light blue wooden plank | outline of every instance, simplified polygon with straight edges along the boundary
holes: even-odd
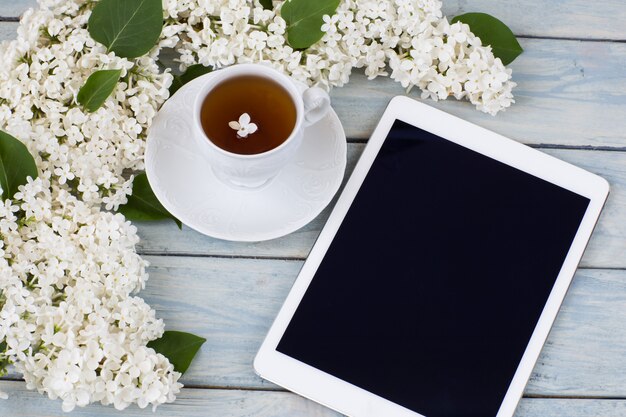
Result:
[[[37,0],[0,0],[0,16],[5,17],[17,17],[21,15],[27,8],[37,6]]]
[[[528,0],[521,2],[482,0],[443,0],[443,8],[445,15],[450,17],[467,12],[483,12],[491,14],[503,20],[517,35],[560,37],[594,39],[626,39],[626,28],[621,23],[626,21],[626,6],[622,0],[605,0],[594,2],[583,0],[554,0],[550,1]],[[18,16],[27,8],[36,5],[36,0],[0,0],[0,16]]]
[[[275,261],[154,257],[148,257],[151,263],[151,279],[144,294],[147,301],[158,310],[170,329],[178,328],[200,334],[209,340],[185,377],[187,383],[200,386],[263,387],[270,385],[256,376],[251,366],[254,355],[291,287],[302,263],[293,261]],[[526,390],[526,394],[556,395],[626,397],[626,330],[623,319],[626,306],[626,271],[606,270],[580,270],[577,275],[553,331]]]
[[[165,321],[167,328],[191,332],[208,338],[184,377],[185,384],[202,387],[275,388],[271,384],[260,379],[253,371],[252,362],[255,354],[292,285],[302,265],[301,261],[171,257],[147,257],[151,264],[148,286],[141,294]],[[526,393],[534,395],[626,397],[626,328],[624,324],[624,310],[626,306],[626,270],[579,270],[545,348],[534,371]]]
[[[573,399],[528,399],[524,398],[521,402],[515,414],[516,417],[521,417],[525,416],[532,417],[602,417],[622,417],[626,415],[626,401],[620,400],[595,400]]]
[[[544,152],[602,176],[610,182],[611,186],[610,194],[602,214],[583,257],[581,266],[597,268],[626,268],[626,222],[624,218],[626,214],[626,152],[542,149]]]
[[[284,237],[267,242],[251,243],[228,242],[204,236],[186,227],[180,232],[174,224],[169,222],[137,223],[141,240],[139,246],[139,252],[147,254],[182,254],[205,255],[298,258],[302,259],[306,257],[330,214],[330,207],[303,229]],[[626,267],[626,222],[622,219],[626,210],[626,153],[620,152],[543,149],[547,153],[606,177],[612,185],[612,191],[604,212],[583,258],[582,265],[586,267],[602,267],[607,268]],[[348,176],[365,145],[351,143],[348,147]]]
[[[0,42],[6,40],[14,39],[16,36],[17,31],[18,23],[14,22],[0,22]]]
[[[546,0],[504,1],[482,0],[443,0],[443,9],[447,17],[469,12],[481,12],[490,14],[504,21],[517,35],[543,36],[592,39],[626,39],[626,29],[622,23],[626,20],[626,4],[621,0],[604,0],[593,2],[585,0]]]
[[[154,414],[149,407],[142,410],[135,406],[128,407],[122,414],[117,412],[111,407],[96,405],[75,409],[70,415],[74,417],[92,417],[117,415],[129,417],[149,416],[188,417],[340,417],[340,414],[292,393],[282,392],[245,391],[202,389],[183,389],[174,403],[161,405]],[[623,417],[626,413],[626,400],[568,399],[543,399],[523,398],[515,414],[516,417]],[[9,399],[0,401],[0,415],[15,417],[37,417],[68,416],[60,410],[60,400],[52,401],[35,392],[26,390],[23,383],[17,382],[0,381],[0,389],[9,393]]]
[[[557,144],[573,146],[607,146],[626,147],[626,86],[626,43],[613,43],[525,39],[521,42],[526,51],[511,65],[514,79],[519,85],[514,91],[516,102],[512,107],[495,117],[476,111],[472,105],[452,99],[437,103],[427,100],[428,104],[522,142],[533,144]],[[390,79],[381,78],[373,82],[367,80],[362,74],[354,73],[347,87],[332,90],[333,104],[339,115],[349,137],[365,138],[369,136],[392,96],[405,93],[403,89]],[[416,89],[410,96],[419,98],[419,93]]]
[[[626,79],[626,43],[611,43],[525,39],[521,41],[527,51],[512,64],[515,81],[520,84],[515,91],[517,103],[505,112],[493,117],[476,111],[471,104],[451,99],[437,104],[429,100],[426,103],[522,142],[533,144],[626,147]],[[368,138],[392,96],[405,93],[400,85],[385,77],[370,82],[360,71],[354,71],[350,84],[332,91],[333,103],[349,138]],[[417,89],[409,94],[415,98],[419,96]]]
[[[617,398],[626,398],[626,329],[624,322],[626,311],[626,270],[583,270],[578,271],[534,371],[525,393],[536,395],[575,396],[591,396]]]

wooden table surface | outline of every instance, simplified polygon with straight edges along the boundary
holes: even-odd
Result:
[[[484,11],[499,17],[516,32],[525,51],[512,65],[517,86],[515,106],[495,118],[478,112],[468,103],[451,101],[430,104],[603,176],[612,184],[612,193],[566,299],[526,389],[516,417],[626,417],[626,23],[626,2],[622,0],[527,0],[523,2],[479,0],[444,0],[445,15],[451,16],[468,11]],[[254,244],[225,242],[201,235],[185,227],[181,232],[171,223],[138,225],[142,240],[138,250],[151,262],[149,284],[141,294],[170,328],[192,332],[208,339],[182,380],[186,386],[175,403],[159,407],[156,416],[283,417],[311,417],[334,416],[338,414],[260,379],[253,371],[252,359],[327,218],[329,208],[308,226],[282,239]],[[391,97],[404,92],[399,85],[387,79],[369,81],[356,72],[346,87],[332,91],[333,104],[348,135],[348,175],[363,149],[364,144]],[[0,401],[0,416],[62,416],[61,405],[26,389],[19,375],[12,374],[0,382],[0,389],[9,393],[9,400]],[[34,0],[0,0],[0,39],[14,39],[19,16]],[[94,405],[74,411],[75,416],[119,415],[111,408]],[[133,406],[123,412],[128,416],[149,416],[153,412]]]

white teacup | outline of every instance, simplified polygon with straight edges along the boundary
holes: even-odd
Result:
[[[294,80],[282,73],[270,67],[258,64],[237,64],[215,72],[206,77],[206,83],[200,90],[194,102],[194,136],[198,141],[203,154],[215,174],[222,182],[239,188],[254,189],[262,186],[272,180],[290,161],[295,155],[304,137],[304,128],[315,123],[324,117],[330,109],[330,98],[324,90],[314,87],[306,89],[302,92]],[[296,108],[296,122],[291,134],[282,144],[268,151],[256,154],[248,155],[237,154],[223,149],[212,142],[207,136],[202,126],[201,117],[202,104],[209,93],[218,85],[228,79],[246,75],[261,76],[273,80],[283,87],[289,94]]]

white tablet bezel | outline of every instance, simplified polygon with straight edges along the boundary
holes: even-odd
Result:
[[[281,353],[276,348],[280,340],[355,197],[395,120],[400,120],[577,193],[590,199],[590,203],[540,318],[496,417],[512,417],[573,277],[609,192],[609,184],[605,179],[548,155],[458,118],[406,97],[398,96],[391,101],[369,141],[354,171],[296,280],[286,300],[274,322],[254,361],[254,368],[261,377],[350,417],[425,417],[419,414]]]

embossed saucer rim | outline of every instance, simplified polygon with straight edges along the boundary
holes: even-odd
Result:
[[[263,231],[256,230],[248,232],[236,229],[238,225],[232,222],[226,224],[228,230],[217,230],[208,222],[190,215],[186,207],[178,202],[172,202],[167,196],[167,192],[156,179],[156,173],[151,174],[153,170],[158,172],[159,168],[150,158],[158,149],[150,151],[152,146],[162,147],[163,144],[158,135],[154,135],[149,132],[146,147],[146,172],[150,181],[155,194],[164,207],[189,227],[208,236],[230,241],[255,242],[270,240],[292,233],[309,223],[326,208],[341,186],[346,167],[347,147],[345,132],[333,108],[321,122],[326,126],[318,129],[332,130],[333,135],[327,140],[331,141],[332,149],[326,151],[328,162],[339,156],[340,162],[336,168],[332,167],[326,171],[332,176],[332,182],[322,196],[307,195],[308,201],[301,196],[300,201],[284,199],[285,203],[282,207],[288,208],[293,205],[295,216],[299,209],[296,204],[303,203],[311,205],[311,209],[302,213],[298,219],[283,222]],[[256,190],[242,190],[226,187],[223,192],[230,193],[230,197],[224,197],[226,203],[233,199],[233,209],[236,205],[235,196],[244,193],[248,196],[258,196],[258,201],[263,200],[263,193],[271,187],[273,183],[281,183],[284,188],[278,190],[294,192],[293,185],[280,173],[269,185]],[[198,89],[201,82],[199,78],[182,87],[170,100],[177,101],[182,105],[190,105],[184,101],[183,93],[193,94],[192,89]],[[303,155],[305,160],[308,153],[303,150],[304,145],[289,165],[294,169],[305,170],[302,161],[298,162],[298,156]],[[211,169],[207,165],[207,182],[218,182]],[[180,151],[194,154],[194,152],[175,143],[170,143]],[[189,137],[189,144],[192,149],[196,147],[196,141]],[[167,101],[160,111],[168,111]],[[272,220],[270,215],[267,219],[259,219],[259,221]],[[307,88],[302,84],[300,88]]]

